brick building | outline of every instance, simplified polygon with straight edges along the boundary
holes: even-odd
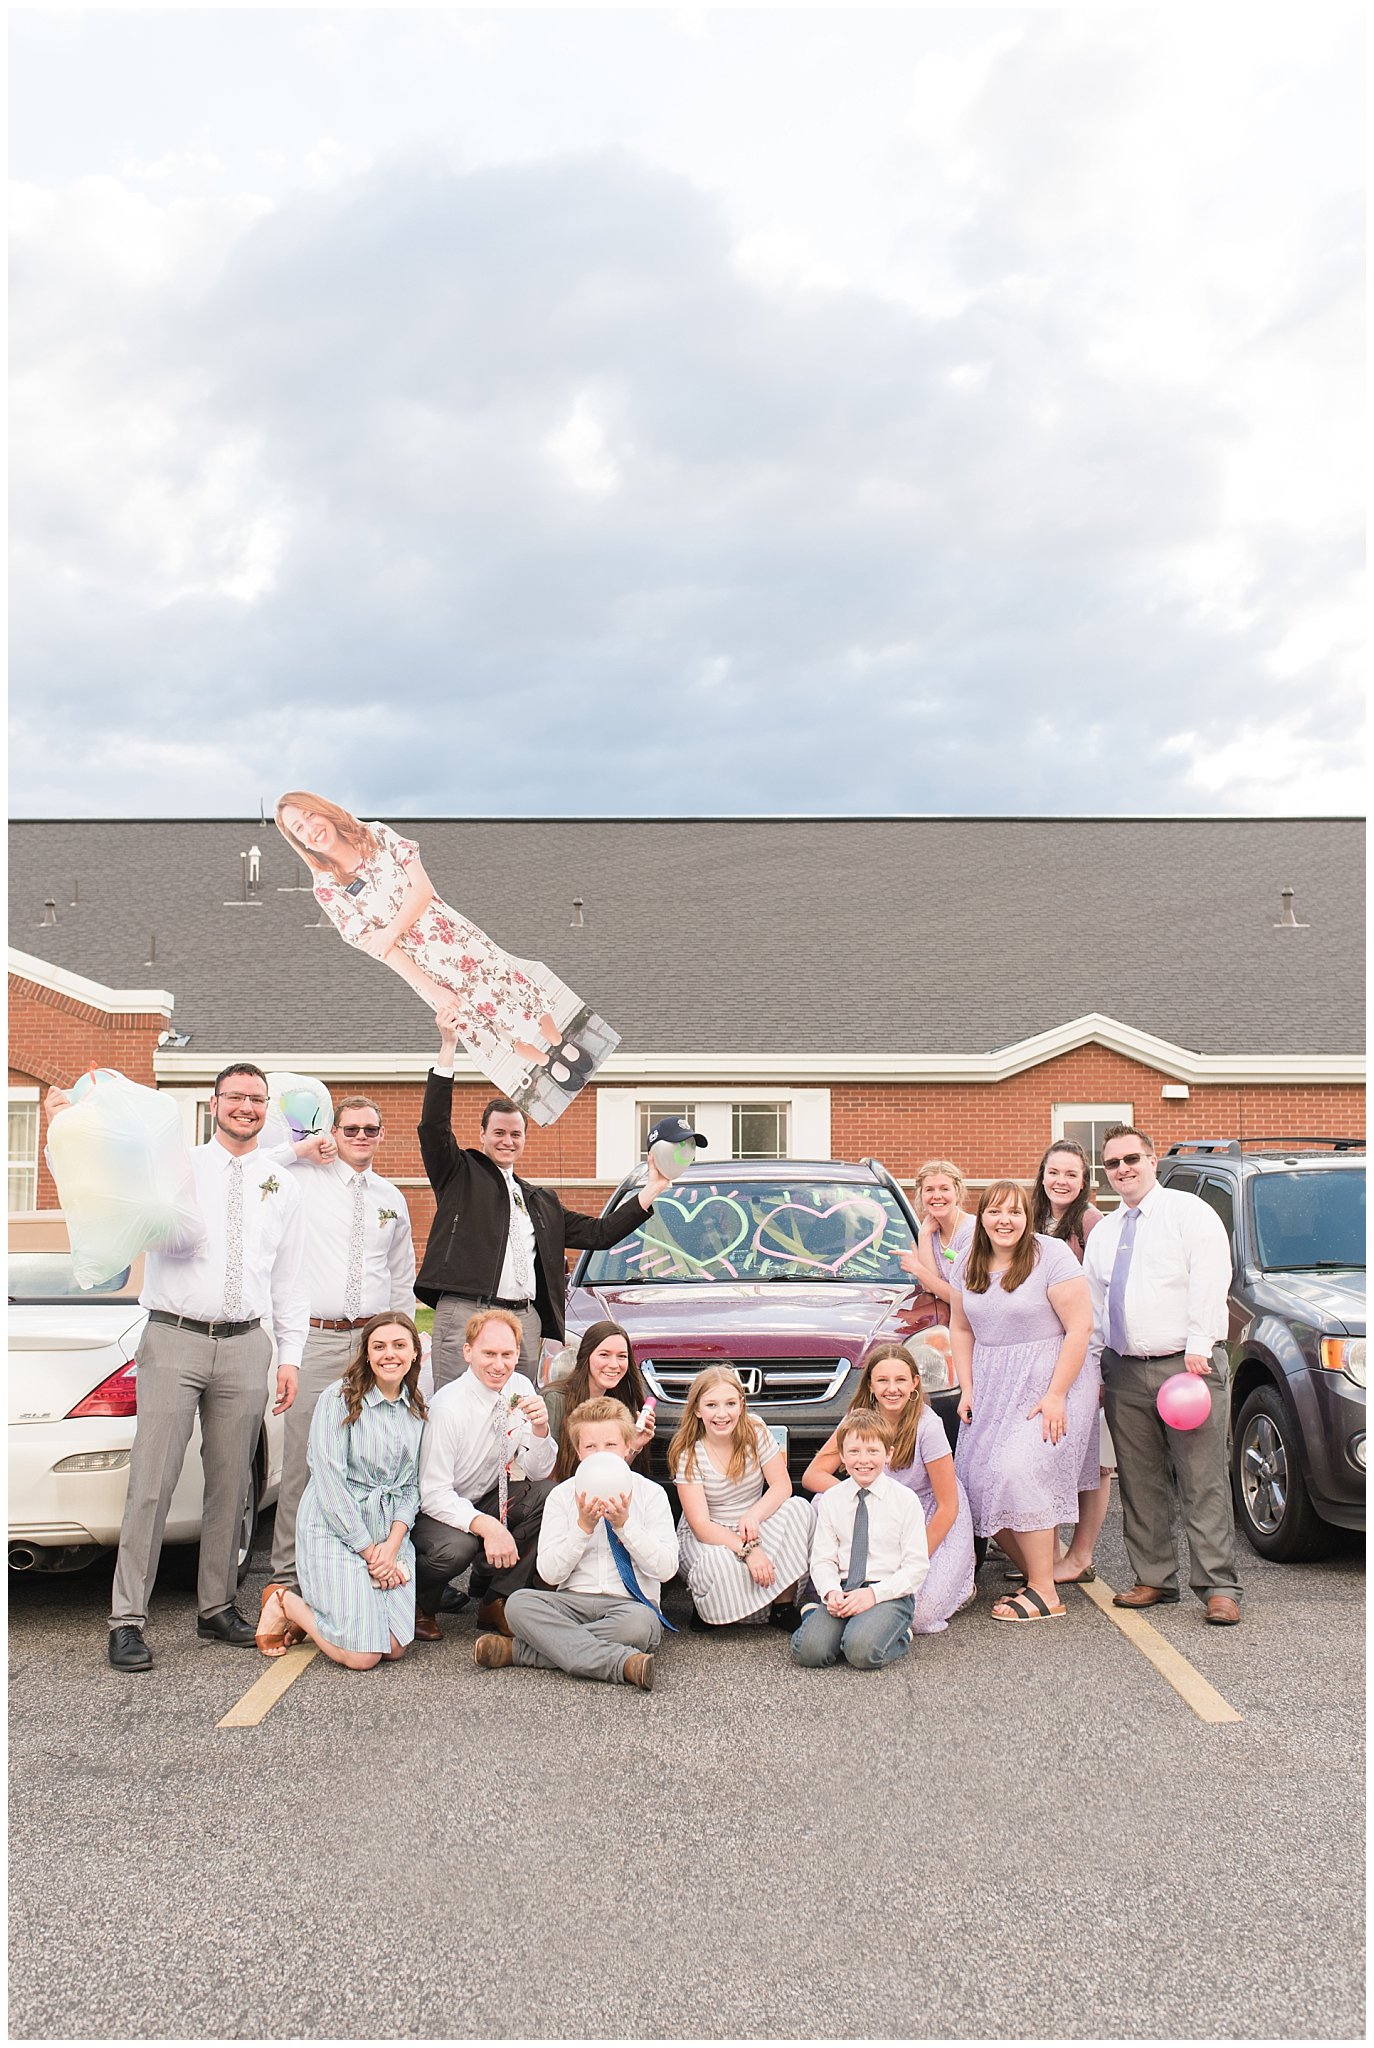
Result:
[[[436,888],[516,954],[544,960],[621,1030],[622,1046],[554,1126],[531,1130],[523,1168],[593,1211],[642,1153],[642,1131],[664,1109],[682,1108],[710,1138],[709,1156],[879,1157],[905,1182],[928,1155],[953,1156],[975,1184],[1005,1172],[1028,1176],[1052,1136],[1078,1135],[1094,1153],[1104,1125],[1125,1115],[1165,1145],[1183,1137],[1363,1133],[1363,824],[1351,819],[428,820],[391,822],[418,842]],[[432,1212],[414,1135],[424,1077],[436,1040],[428,1010],[387,968],[346,946],[317,910],[305,868],[269,822],[195,821],[23,821],[10,827],[10,1207],[51,1206],[56,1196],[41,1160],[41,1089],[97,1063],[176,1093],[197,1136],[214,1074],[234,1056],[323,1078],[334,1093],[374,1094],[388,1125],[379,1168],[405,1188],[420,1241]],[[459,1062],[456,1125],[474,1131],[490,1085]]]

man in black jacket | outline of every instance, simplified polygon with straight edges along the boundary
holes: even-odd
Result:
[[[432,1354],[435,1391],[464,1372],[463,1337],[470,1315],[492,1305],[514,1311],[522,1325],[520,1368],[535,1378],[542,1336],[563,1339],[566,1286],[565,1248],[610,1248],[637,1230],[669,1183],[650,1162],[645,1187],[602,1218],[567,1210],[554,1192],[519,1179],[514,1171],[526,1137],[524,1114],[506,1098],[493,1099],[484,1111],[478,1148],[460,1148],[452,1129],[453,1062],[458,1042],[455,1013],[447,1008],[436,1014],[441,1037],[438,1057],[428,1077],[418,1132],[424,1166],[436,1198],[436,1211],[414,1292],[435,1308]]]

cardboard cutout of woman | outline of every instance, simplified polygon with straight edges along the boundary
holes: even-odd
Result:
[[[414,988],[431,1010],[457,1005],[459,1036],[478,1068],[536,1124],[552,1124],[620,1042],[617,1034],[541,962],[514,958],[437,895],[420,860],[417,846],[377,820],[366,824],[317,794],[292,790],[278,800],[275,816],[279,828],[314,873],[314,897],[347,942],[388,965]]]

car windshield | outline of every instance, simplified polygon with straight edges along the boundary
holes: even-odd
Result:
[[[76,1282],[71,1253],[63,1251],[14,1253],[8,1254],[8,1292],[11,1303],[51,1303],[72,1300],[95,1300],[119,1294],[129,1281],[129,1269],[92,1288],[82,1289]]]
[[[592,1253],[582,1278],[585,1285],[675,1281],[834,1281],[910,1285],[898,1257],[913,1246],[912,1228],[888,1189],[830,1182],[734,1181],[724,1176],[711,1181],[681,1182],[655,1202],[653,1213],[639,1232],[612,1249]]]
[[[1260,1264],[1264,1269],[1291,1271],[1365,1267],[1365,1173],[1361,1168],[1262,1173],[1251,1182],[1256,1246]]]

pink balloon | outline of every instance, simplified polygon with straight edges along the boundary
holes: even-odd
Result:
[[[1184,1371],[1175,1374],[1164,1381],[1157,1395],[1157,1408],[1162,1420],[1171,1428],[1186,1431],[1201,1427],[1211,1412],[1212,1396],[1206,1381],[1198,1375]]]

